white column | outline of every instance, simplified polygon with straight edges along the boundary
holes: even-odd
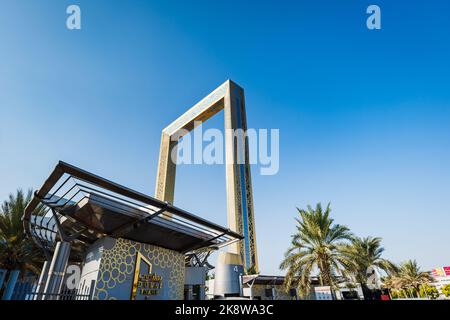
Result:
[[[43,300],[57,300],[61,289],[64,276],[65,269],[66,269],[70,254],[71,246],[69,242],[57,242],[56,246],[50,266],[48,274],[48,279],[45,287]]]
[[[42,294],[44,291],[45,287],[48,277],[49,269],[50,265],[49,261],[45,261],[42,268],[40,276],[38,282],[33,299],[34,300],[41,300],[42,298]]]

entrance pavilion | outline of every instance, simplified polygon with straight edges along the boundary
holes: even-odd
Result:
[[[179,299],[197,297],[203,297],[208,255],[213,251],[243,239],[241,235],[172,205],[128,188],[66,163],[59,162],[27,207],[23,217],[25,230],[43,251],[47,259],[43,266],[34,299],[43,300],[64,298],[74,292],[86,299],[142,299]]]

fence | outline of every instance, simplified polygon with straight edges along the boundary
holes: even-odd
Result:
[[[67,287],[63,287],[60,293],[56,294],[46,294],[34,292],[30,293],[30,299],[25,300],[92,300],[95,288],[95,282],[94,280],[89,285],[83,284],[79,285],[77,289],[68,289]]]
[[[37,292],[38,284],[38,278],[35,276],[26,276],[17,280],[14,286],[13,292],[11,296],[8,300],[92,300],[95,288],[95,282],[94,280],[87,284],[83,282],[79,285],[77,289],[69,289],[64,285],[60,293],[56,294],[45,294],[41,292]],[[8,278],[6,270],[0,270],[0,281],[0,292],[2,288],[6,288],[8,280],[4,278]]]

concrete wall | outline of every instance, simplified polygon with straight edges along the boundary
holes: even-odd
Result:
[[[82,267],[82,271],[80,280],[79,287],[90,284],[93,280],[97,281],[103,249],[104,243],[110,238],[103,238],[94,243],[88,250],[85,257]]]

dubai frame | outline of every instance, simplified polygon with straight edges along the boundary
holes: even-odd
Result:
[[[171,154],[176,155],[176,150],[179,139],[188,132],[192,131],[197,125],[209,119],[223,109],[224,113],[225,133],[226,183],[228,226],[231,230],[243,235],[245,240],[230,245],[228,252],[239,257],[245,269],[252,268],[254,272],[258,272],[258,265],[255,230],[248,142],[248,137],[244,134],[240,136],[231,133],[241,130],[245,133],[247,129],[244,90],[230,79],[221,85],[163,130],[162,134],[157,176],[155,197],[160,200],[173,203],[174,199],[176,168],[176,161]]]

